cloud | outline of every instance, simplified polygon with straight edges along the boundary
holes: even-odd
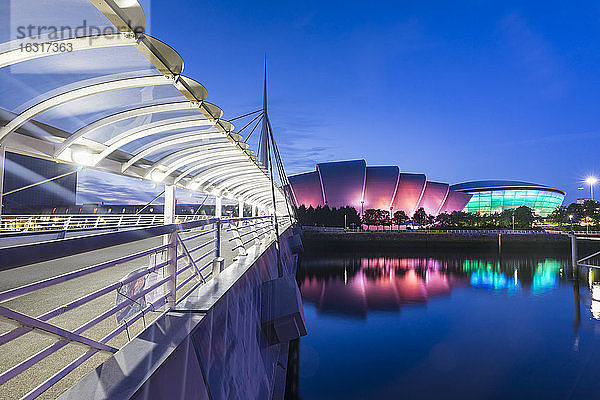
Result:
[[[126,204],[145,204],[151,200],[163,190],[162,186],[148,182],[118,175],[94,170],[85,170],[78,173],[77,204],[93,203]],[[162,201],[162,197],[154,201],[159,205]]]
[[[286,174],[291,175],[312,170],[317,162],[330,160],[336,158],[336,150],[337,146],[333,138],[325,133],[332,128],[325,123],[309,117],[290,113],[283,112],[277,116],[286,122],[285,124],[272,126],[274,131],[278,147],[286,169]]]

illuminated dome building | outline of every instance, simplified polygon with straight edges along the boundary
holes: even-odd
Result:
[[[421,207],[428,213],[435,216],[445,212],[462,211],[481,214],[488,214],[525,206],[530,207],[538,215],[545,217],[562,204],[566,193],[562,190],[542,185],[518,181],[494,180],[474,181],[451,185],[428,181],[424,174],[404,173],[396,166],[385,166],[367,167],[365,160],[318,163],[315,171],[288,177],[297,204],[314,207],[327,205],[333,207],[352,206],[359,212],[369,209],[390,210],[392,214],[401,209],[410,217]]]
[[[451,189],[449,184],[427,181],[425,174],[401,173],[398,166],[387,166],[367,167],[365,159],[351,161],[331,162],[317,164],[315,171],[292,176],[288,178],[297,204],[314,207],[327,205],[336,208],[346,206],[354,207],[359,212],[369,209],[389,210],[393,213],[402,209],[410,218],[418,208],[423,208],[427,213],[434,216],[444,212],[461,211],[471,198],[471,194]]]
[[[483,181],[472,181],[450,186],[450,190],[472,195],[470,200],[462,211],[481,214],[487,214],[499,212],[509,209],[514,209],[521,206],[527,206],[534,210],[535,214],[545,217],[562,204],[566,193],[562,190],[546,186],[524,182],[516,181],[494,180],[487,180]]]

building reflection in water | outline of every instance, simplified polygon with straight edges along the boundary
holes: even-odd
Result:
[[[589,268],[588,273],[588,286],[590,291],[591,297],[591,301],[590,310],[593,318],[600,321],[600,273],[597,269]]]
[[[443,258],[334,257],[311,260],[303,260],[299,275],[302,295],[305,302],[314,304],[318,312],[340,314],[365,319],[369,311],[399,311],[405,304],[425,304],[432,298],[449,295],[453,288],[470,286],[479,289],[510,293],[528,290],[534,295],[542,294],[558,285],[561,263],[552,259],[533,260],[521,259],[510,260],[504,259],[487,260],[483,259]],[[600,285],[599,283],[596,309],[600,318]]]

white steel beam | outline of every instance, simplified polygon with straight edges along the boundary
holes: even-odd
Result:
[[[174,118],[155,122],[130,129],[118,135],[106,142],[107,148],[95,157],[94,165],[98,164],[100,161],[121,147],[136,140],[146,137],[174,130],[179,129],[194,128],[206,126],[213,126],[215,122],[202,118],[192,119],[186,118]],[[207,130],[206,133],[217,133]]]
[[[180,149],[182,144],[188,144],[191,146],[195,146],[210,145],[218,143],[224,144],[228,143],[227,139],[208,140],[212,138],[212,134],[208,135],[202,131],[195,131],[171,135],[151,142],[141,146],[131,159],[123,165],[123,171],[125,171],[131,167],[134,163],[145,157],[158,152],[169,147],[176,146]],[[201,142],[206,142],[203,144],[198,144],[199,140]]]
[[[138,87],[164,85],[173,85],[175,81],[173,78],[159,75],[149,76],[119,79],[95,84],[68,91],[52,97],[34,105],[17,116],[7,123],[4,127],[0,128],[0,143],[2,143],[8,135],[36,116],[50,109],[80,98],[100,93]]]
[[[182,102],[177,102],[162,104],[147,106],[133,109],[121,112],[105,117],[83,127],[75,132],[59,145],[55,155],[58,159],[62,155],[70,145],[77,143],[78,140],[93,132],[111,124],[131,118],[162,112],[198,109],[198,106],[188,101],[184,101]]]

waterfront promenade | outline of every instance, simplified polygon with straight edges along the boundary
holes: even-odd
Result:
[[[315,249],[325,248],[343,250],[352,250],[358,247],[366,249],[379,249],[409,251],[452,251],[456,252],[465,251],[492,252],[537,252],[542,251],[554,254],[561,253],[568,255],[570,251],[570,245],[569,236],[564,233],[549,233],[530,231],[445,231],[352,231],[335,228],[327,228],[321,229],[309,228],[303,230],[303,237],[306,248]]]

